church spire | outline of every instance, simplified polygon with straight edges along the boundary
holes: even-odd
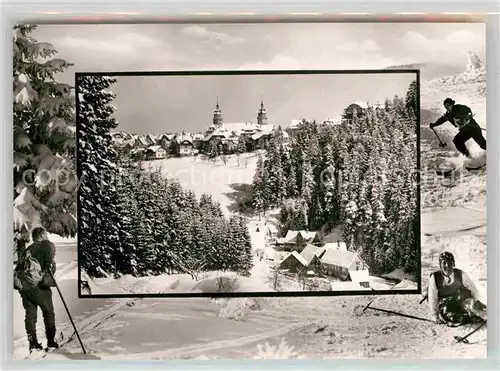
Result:
[[[258,112],[257,121],[258,125],[266,125],[267,123],[267,113],[265,108],[264,107],[263,99],[263,95],[261,95],[261,104],[260,108]]]
[[[219,97],[217,95],[216,102],[216,108],[214,112],[213,119],[213,125],[216,126],[221,126],[223,122],[222,113],[220,109],[219,101]]]

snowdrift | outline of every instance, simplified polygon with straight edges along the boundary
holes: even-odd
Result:
[[[243,277],[233,273],[209,272],[197,281],[192,279],[191,275],[183,274],[164,275],[156,276],[134,277],[130,275],[126,275],[117,279],[109,278],[98,278],[93,280],[89,280],[92,292],[101,294],[128,293],[142,294],[194,293],[212,293],[235,292],[268,292],[272,291],[267,284],[253,278]]]

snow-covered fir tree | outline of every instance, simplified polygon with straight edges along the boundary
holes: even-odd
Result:
[[[14,164],[13,169],[15,245],[22,236],[27,237],[30,230],[37,225],[42,225],[50,232],[66,237],[76,235],[76,198],[77,182],[74,164],[76,143],[74,125],[74,102],[73,87],[56,81],[56,76],[72,65],[66,61],[55,57],[57,52],[53,45],[35,40],[31,35],[37,26],[29,25],[14,26],[13,53],[13,91],[14,95],[13,110]]]
[[[81,236],[79,236],[80,262],[82,268],[91,276],[98,276],[113,270],[119,262],[115,260],[120,258],[116,253],[120,248],[121,217],[116,211],[118,200],[116,185],[118,170],[116,163],[118,159],[112,144],[111,130],[117,127],[118,123],[113,116],[115,110],[111,103],[115,97],[110,90],[116,79],[106,76],[96,76],[89,75],[78,77],[77,83],[79,91],[78,102],[79,166],[79,173],[81,177],[81,184],[79,192],[80,206],[80,228]]]
[[[276,200],[271,194],[268,199],[260,189],[276,189],[276,177],[266,178],[263,185],[261,173],[281,174],[276,167],[280,165],[285,169],[287,177],[278,183],[285,184],[286,193],[281,204],[279,232],[283,236],[288,230],[309,229],[328,231],[338,226],[342,227],[344,239],[350,250],[359,251],[375,273],[388,272],[400,267],[411,273],[416,273],[416,261],[417,189],[414,173],[417,165],[416,132],[417,128],[416,113],[416,83],[411,83],[404,98],[396,96],[387,100],[383,109],[368,108],[361,117],[334,127],[320,126],[313,122],[303,121],[294,135],[294,141],[282,151],[280,161],[274,161],[274,149],[271,145],[265,159],[257,164],[253,190],[260,205],[267,202],[272,205]],[[294,193],[294,187],[290,187],[289,183],[295,183],[299,199]],[[288,158],[292,169],[288,169]]]

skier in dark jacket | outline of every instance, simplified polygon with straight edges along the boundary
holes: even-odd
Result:
[[[443,252],[439,257],[440,270],[435,272],[430,275],[428,294],[430,314],[433,320],[438,324],[446,324],[458,325],[473,321],[475,319],[480,319],[486,321],[486,306],[479,301],[479,295],[475,286],[467,273],[459,269],[455,268],[455,260],[453,255],[449,252]]]
[[[24,281],[25,287],[20,292],[23,306],[25,310],[25,328],[29,343],[30,352],[33,350],[42,350],[43,346],[38,342],[36,328],[38,307],[40,307],[43,317],[47,342],[47,348],[58,348],[59,346],[55,340],[56,329],[54,308],[51,288],[44,286],[43,281],[36,286],[30,286]],[[49,241],[45,229],[41,227],[33,228],[32,235],[33,243],[26,248],[31,251],[31,256],[39,262],[43,271],[51,271],[53,275],[55,272],[55,245]]]
[[[453,139],[454,144],[458,151],[467,157],[471,156],[465,144],[470,138],[474,139],[481,149],[486,150],[486,140],[483,135],[481,128],[474,119],[471,109],[467,106],[459,104],[455,104],[455,101],[450,98],[446,98],[444,101],[444,106],[446,110],[445,114],[439,118],[436,122],[429,125],[431,129],[441,125],[448,121],[449,122],[459,129],[459,132]]]

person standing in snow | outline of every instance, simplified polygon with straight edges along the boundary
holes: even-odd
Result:
[[[453,139],[453,143],[458,151],[467,157],[471,157],[465,143],[472,138],[478,144],[481,149],[486,150],[486,140],[483,135],[481,128],[474,119],[471,109],[467,105],[455,104],[454,100],[450,98],[446,98],[443,103],[446,110],[445,114],[429,125],[431,129],[441,125],[448,121],[453,125],[458,128],[459,132]]]
[[[38,307],[40,307],[43,317],[47,342],[47,348],[58,348],[59,346],[55,340],[56,328],[54,308],[52,295],[50,274],[48,279],[44,279],[37,285],[33,286],[21,278],[23,282],[22,287],[19,291],[22,299],[22,303],[25,310],[25,328],[29,343],[29,348],[30,352],[34,350],[42,350],[43,346],[38,342],[36,328]],[[34,259],[40,264],[41,271],[55,273],[55,245],[49,241],[46,231],[43,227],[35,227],[32,232],[32,237],[33,243],[26,248]]]
[[[440,269],[430,275],[428,290],[428,295],[430,315],[435,323],[439,324],[458,325],[470,322],[478,318],[486,322],[486,306],[479,301],[479,295],[475,286],[467,273],[459,269],[455,268],[455,257],[449,252],[443,252],[439,257],[439,263]]]

